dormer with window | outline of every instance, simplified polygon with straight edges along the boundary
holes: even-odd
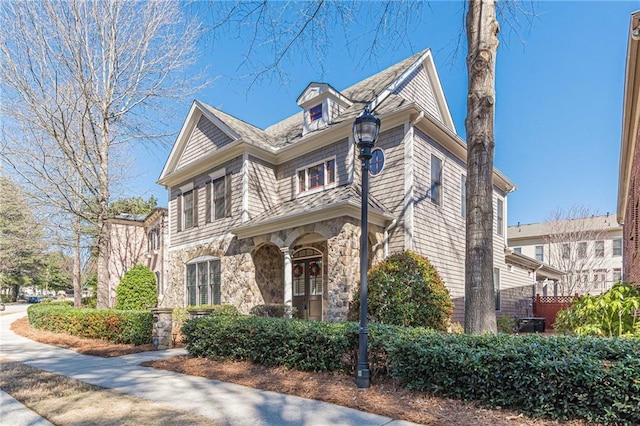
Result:
[[[330,125],[335,117],[339,116],[343,111],[353,104],[339,92],[328,84],[324,83],[310,83],[298,98],[297,103],[304,111],[303,135],[318,130],[325,128]]]

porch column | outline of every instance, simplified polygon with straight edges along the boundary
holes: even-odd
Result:
[[[285,247],[286,248],[281,248],[284,258],[284,306],[292,308],[292,269],[291,254],[289,248]]]

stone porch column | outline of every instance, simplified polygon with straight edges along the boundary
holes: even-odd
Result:
[[[292,260],[290,251],[288,247],[280,248],[284,256],[284,271],[283,275],[284,293],[284,306],[292,308]]]

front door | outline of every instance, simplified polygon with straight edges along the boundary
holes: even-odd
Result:
[[[292,282],[293,286],[293,305],[297,310],[296,316],[301,319],[314,320],[322,320],[322,305],[323,279],[322,256],[317,258],[297,259],[293,261],[293,278]]]

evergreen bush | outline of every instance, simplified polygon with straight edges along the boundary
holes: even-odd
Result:
[[[148,267],[139,264],[134,266],[128,271],[124,275],[116,289],[116,294],[117,300],[115,308],[119,310],[144,310],[157,305],[157,289],[156,278],[154,274]]]
[[[371,268],[368,274],[368,316],[371,321],[390,325],[409,326],[422,326],[441,331],[446,331],[452,317],[453,305],[449,293],[436,270],[426,258],[414,252],[408,250],[393,254]],[[359,287],[354,294],[350,318],[355,320],[358,316],[360,306]]]

